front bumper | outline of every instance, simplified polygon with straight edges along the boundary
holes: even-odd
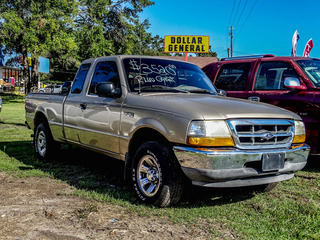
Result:
[[[198,148],[175,146],[173,147],[174,153],[180,164],[185,175],[191,180],[194,185],[209,187],[239,187],[266,184],[283,181],[291,178],[294,176],[294,172],[301,170],[306,164],[310,149],[310,147],[306,144],[302,144],[288,149],[277,149],[245,150],[231,149],[233,150],[219,149]],[[274,153],[284,154],[284,163],[283,168],[271,171],[262,171],[262,160],[263,154]]]

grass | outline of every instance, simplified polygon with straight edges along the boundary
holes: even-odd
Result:
[[[41,162],[36,159],[33,153],[31,134],[33,133],[24,126],[24,98],[3,97],[3,109],[0,115],[0,171],[5,171],[17,177],[34,177],[52,178],[66,182],[78,190],[73,194],[105,203],[121,205],[128,211],[143,216],[155,216],[161,219],[170,219],[173,223],[191,225],[211,231],[213,239],[217,238],[224,239],[234,238],[239,239],[320,239],[320,171],[319,166],[306,168],[298,172],[293,179],[280,183],[276,189],[268,193],[257,193],[252,189],[225,189],[219,190],[196,188],[191,188],[179,205],[170,208],[160,209],[139,204],[123,180],[123,163],[82,149],[63,147],[58,160],[50,162]],[[79,211],[79,215],[85,217],[90,211],[96,211],[94,204],[82,207]]]

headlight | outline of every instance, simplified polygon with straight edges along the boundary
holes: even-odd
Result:
[[[188,132],[187,143],[191,145],[202,146],[234,146],[234,142],[232,138],[228,127],[223,120],[216,120],[212,121],[192,121],[189,126]]]
[[[306,133],[304,123],[301,121],[296,121],[294,122],[295,124],[295,135],[293,141],[293,143],[301,143],[305,142],[306,138]]]

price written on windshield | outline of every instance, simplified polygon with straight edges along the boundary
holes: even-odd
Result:
[[[176,71],[175,70],[177,67],[174,65],[170,64],[166,66],[159,65],[155,64],[150,64],[150,67],[148,64],[144,63],[137,63],[137,61],[135,60],[130,60],[130,68],[133,70],[138,72],[142,75],[154,74],[167,75],[176,75]]]
[[[177,75],[176,70],[176,66],[171,64],[164,66],[157,64],[151,64],[149,65],[145,63],[139,63],[135,60],[130,60],[129,65],[130,63],[130,69],[134,70],[135,72],[140,73],[134,78],[138,81],[147,83],[148,82],[152,83],[153,82],[174,82],[174,76],[176,76]]]

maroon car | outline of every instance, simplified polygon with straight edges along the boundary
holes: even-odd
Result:
[[[306,126],[307,134],[307,142],[311,147],[311,153],[320,153],[320,122],[320,59],[307,58],[303,57],[277,57],[268,53],[268,55],[228,58],[207,65],[202,69],[218,88],[226,91],[228,96],[264,102],[278,106],[292,111],[298,114],[303,120]]]

